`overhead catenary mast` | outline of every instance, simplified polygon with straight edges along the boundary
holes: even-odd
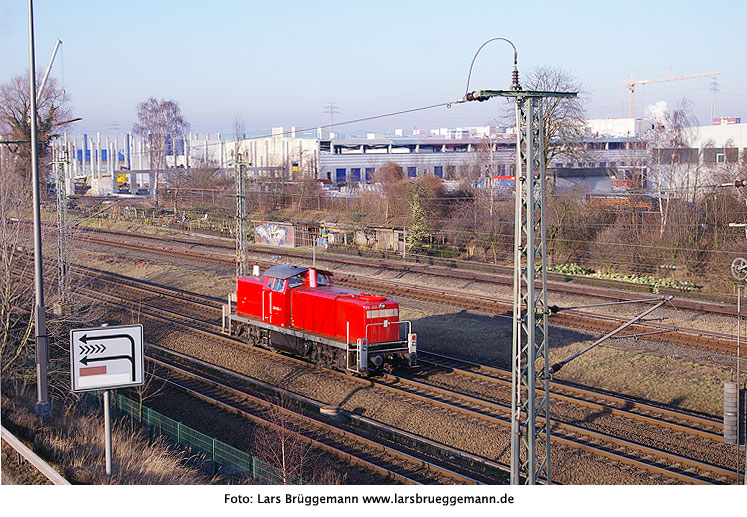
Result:
[[[515,100],[516,140],[514,280],[512,371],[511,454],[511,484],[538,484],[542,480],[551,485],[549,379],[550,375],[549,358],[547,285],[545,183],[545,146],[543,100],[549,97],[570,98],[578,96],[576,92],[557,92],[522,90],[519,81],[516,47],[506,38],[494,38],[482,44],[473,58],[472,65],[481,49],[490,41],[501,40],[508,42],[514,48],[514,65],[510,90],[484,90],[468,93],[456,102],[483,101],[493,97],[506,97]]]

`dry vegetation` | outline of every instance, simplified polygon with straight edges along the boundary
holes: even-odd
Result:
[[[28,386],[4,380],[2,401],[3,425],[21,439],[31,444],[34,451],[52,465],[71,483],[78,484],[204,484],[216,481],[189,464],[191,458],[159,439],[151,442],[139,432],[135,431],[122,421],[114,421],[112,428],[113,474],[109,478],[105,472],[103,419],[101,408],[90,408],[84,405],[78,405],[66,412],[54,411],[55,416],[43,421],[33,411],[33,394]]]
[[[716,164],[702,171],[695,196],[687,194],[693,187],[667,191],[665,205],[636,192],[628,194],[629,205],[608,206],[587,198],[582,190],[549,190],[547,202],[548,257],[551,264],[575,264],[608,273],[644,274],[690,282],[711,292],[732,292],[729,266],[732,259],[747,252],[743,229],[729,227],[729,223],[742,222],[747,216],[747,200],[739,188],[714,189],[707,186],[747,176],[745,163]],[[447,190],[444,183],[433,174],[409,179],[395,163],[386,163],[375,173],[376,187],[362,192],[359,197],[332,197],[310,179],[297,178],[265,185],[248,193],[249,219],[261,220],[338,223],[363,232],[373,227],[408,228],[409,255],[417,254],[502,264],[510,263],[513,255],[514,200],[511,189],[489,189],[479,185],[470,168],[456,169],[456,189]],[[179,223],[170,214],[140,211],[141,217],[126,220],[183,228],[205,228],[232,237],[235,202],[231,181],[224,181],[223,192],[197,191],[180,193],[181,214]],[[123,218],[123,208],[119,207],[109,217]]]

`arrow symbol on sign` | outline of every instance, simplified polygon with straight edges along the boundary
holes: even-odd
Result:
[[[129,360],[132,364],[134,370],[134,360],[132,357],[125,355],[121,355],[117,356],[111,356],[94,358],[84,357],[79,361],[87,367],[89,363],[113,360],[125,359]],[[134,381],[134,375],[133,378]]]
[[[132,381],[136,381],[135,362],[134,358],[135,354],[135,340],[128,334],[121,334],[89,337],[85,333],[79,340],[87,345],[89,340],[101,340],[120,339],[127,338],[130,342],[132,352],[130,356],[124,355],[93,358],[84,357],[79,361],[83,364],[87,366],[89,362],[97,362],[102,361],[126,359],[130,361],[132,368]],[[106,347],[103,345],[90,345],[89,348],[100,347],[101,349],[99,353],[105,351]],[[93,354],[98,352],[89,352]]]
[[[106,351],[106,347],[103,345],[96,344],[98,345],[83,345],[79,346],[80,354],[93,354],[102,353]]]

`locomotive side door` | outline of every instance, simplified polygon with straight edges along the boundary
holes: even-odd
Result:
[[[268,284],[266,291],[265,312],[267,317],[265,320],[274,325],[283,326],[287,326],[286,319],[289,319],[288,295],[286,285],[288,280],[284,279],[272,279]]]
[[[262,293],[263,298],[262,301],[262,318],[264,322],[271,323],[272,307],[272,288],[275,282],[281,281],[278,279],[268,277]]]

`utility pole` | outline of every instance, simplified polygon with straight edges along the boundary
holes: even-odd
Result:
[[[29,94],[31,131],[31,154],[33,214],[34,250],[34,277],[35,291],[34,318],[37,384],[37,401],[35,405],[35,412],[40,416],[45,417],[51,415],[51,404],[48,398],[47,367],[49,350],[44,301],[41,235],[38,148],[38,130],[36,92],[35,63],[33,14],[32,0],[28,1],[29,30],[30,88]]]
[[[245,167],[247,164],[241,161],[241,153],[237,153],[236,160],[234,164],[236,180],[236,195],[237,199],[236,212],[236,274],[237,278],[244,276],[248,273],[248,240],[247,233],[248,229],[247,220],[246,195],[246,180]]]

